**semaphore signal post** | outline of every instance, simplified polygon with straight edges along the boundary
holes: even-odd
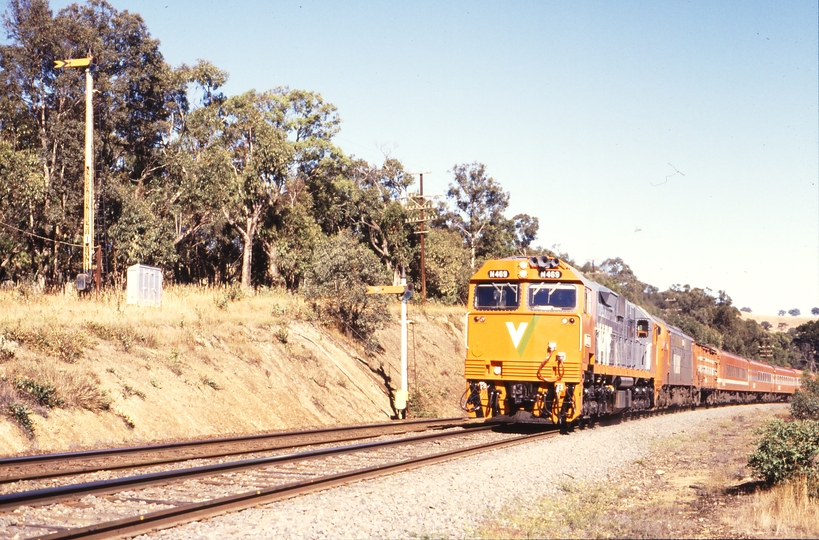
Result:
[[[84,168],[84,209],[83,232],[83,252],[82,263],[83,277],[81,281],[78,277],[78,285],[82,280],[84,290],[89,280],[94,252],[95,234],[94,225],[95,205],[93,151],[93,80],[92,75],[93,57],[64,60],[54,60],[54,69],[73,68],[85,68],[86,88],[86,96]],[[99,290],[99,277],[96,284]]]
[[[407,306],[408,300],[413,296],[413,289],[412,284],[407,285],[405,273],[401,278],[401,284],[392,286],[367,286],[366,294],[402,294],[401,309],[401,389],[396,392],[394,398],[394,407],[399,418],[406,418],[408,394],[407,329],[408,325],[407,314]]]

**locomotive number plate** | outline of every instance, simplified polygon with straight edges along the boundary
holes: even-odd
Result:
[[[561,278],[562,272],[558,270],[544,270],[539,273],[539,278],[557,279]]]
[[[492,270],[488,271],[488,277],[491,278],[508,278],[509,276],[509,271],[505,270]]]

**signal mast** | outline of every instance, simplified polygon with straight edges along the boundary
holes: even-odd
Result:
[[[77,283],[80,290],[86,289],[90,276],[94,251],[95,232],[94,227],[95,198],[94,191],[93,138],[93,87],[92,68],[93,57],[89,55],[89,57],[65,60],[55,60],[54,65],[55,69],[70,68],[85,68],[86,90],[84,169],[84,209],[83,232],[83,253],[82,262],[83,278],[78,277]],[[99,275],[96,283],[99,290]]]

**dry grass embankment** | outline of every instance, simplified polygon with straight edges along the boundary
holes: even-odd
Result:
[[[807,497],[805,486],[800,483],[766,488],[752,478],[747,463],[757,438],[756,429],[770,418],[769,413],[744,408],[742,413],[696,432],[680,433],[659,441],[650,455],[635,462],[632,468],[617,476],[616,482],[578,482],[568,479],[560,485],[562,496],[536,500],[532,505],[509,508],[500,516],[489,518],[476,533],[483,538],[814,538],[819,537],[819,501]]]
[[[387,420],[392,412],[389,391],[400,386],[399,326],[396,319],[376,335],[384,350],[371,356],[355,341],[321,324],[309,306],[299,297],[276,291],[262,291],[249,297],[236,290],[171,287],[165,290],[161,308],[124,305],[124,293],[107,292],[98,298],[40,295],[24,291],[0,291],[0,418],[0,455],[109,445]],[[411,306],[410,357],[411,413],[417,416],[458,415],[456,404],[462,385],[462,309]]]

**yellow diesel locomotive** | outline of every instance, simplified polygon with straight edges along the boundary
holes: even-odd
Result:
[[[589,420],[613,414],[679,405],[694,405],[704,402],[786,399],[798,386],[799,373],[789,368],[775,368],[798,383],[772,392],[753,392],[746,373],[745,392],[719,390],[726,377],[719,377],[720,352],[698,344],[679,329],[665,323],[611,290],[588,279],[575,269],[556,257],[514,257],[486,262],[470,281],[468,305],[465,366],[466,390],[461,399],[461,407],[472,416],[517,422],[568,425],[580,420]]]

